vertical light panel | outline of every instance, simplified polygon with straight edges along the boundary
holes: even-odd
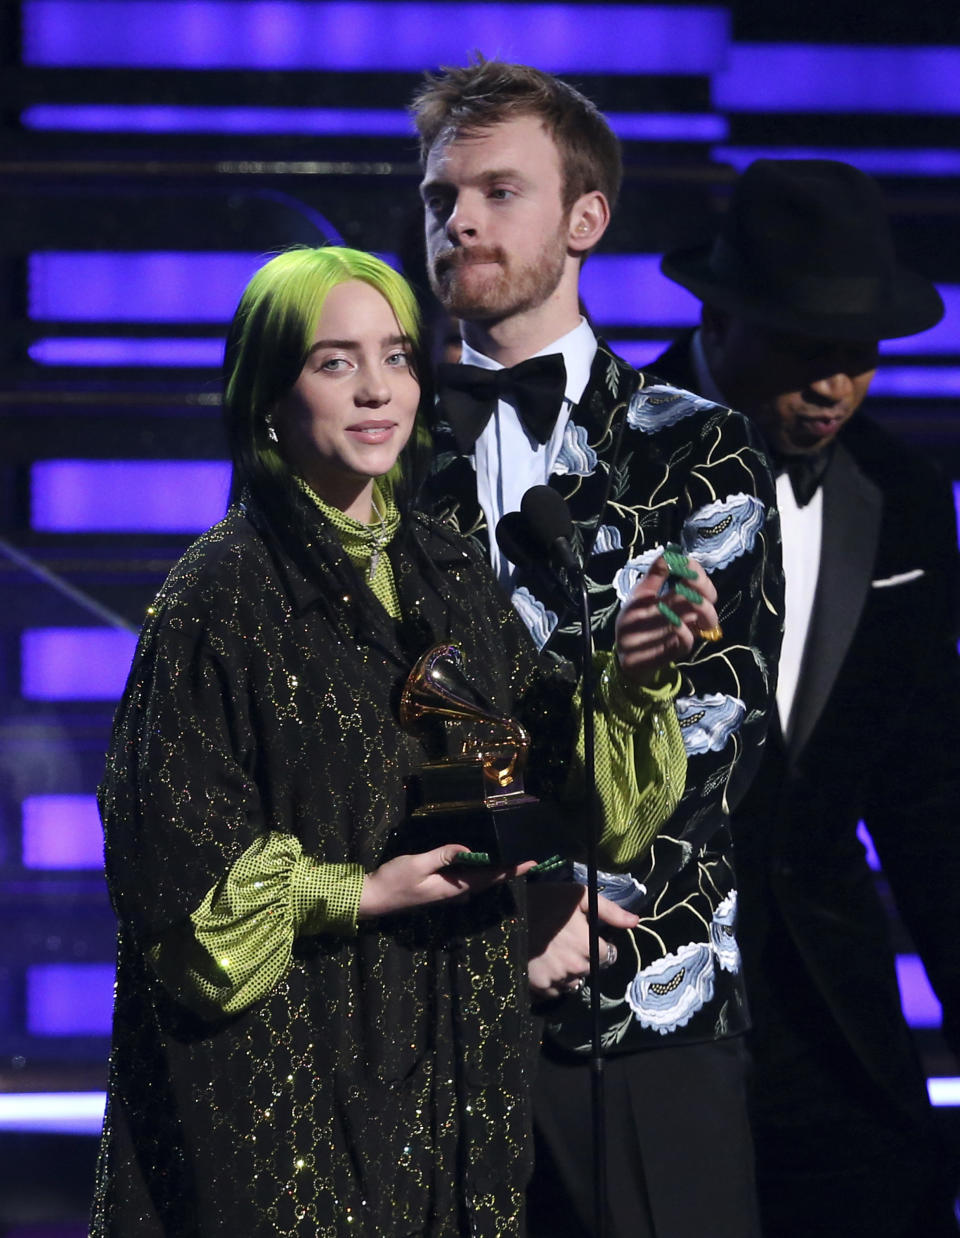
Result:
[[[217,461],[46,460],[31,465],[31,524],[35,530],[45,532],[148,532],[191,533],[204,531],[222,518],[226,509],[231,472],[229,464]]]
[[[96,798],[91,795],[39,795],[25,798],[22,804],[22,862],[25,868],[59,870],[101,869],[103,861],[103,839]]]
[[[27,968],[26,986],[27,1030],[31,1035],[48,1037],[79,1036],[110,1036],[115,970],[113,964],[85,964],[41,964]]]
[[[21,694],[27,700],[116,700],[121,696],[136,645],[137,636],[124,631],[106,628],[43,628],[24,630],[21,635]]]
[[[896,968],[902,1006],[907,1023],[913,1028],[940,1027],[942,1020],[942,1008],[930,985],[921,959],[914,955],[898,955],[896,959]]]

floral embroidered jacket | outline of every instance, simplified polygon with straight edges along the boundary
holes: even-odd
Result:
[[[688,756],[687,788],[675,813],[644,853],[636,855],[626,871],[603,873],[601,893],[641,915],[641,923],[618,941],[618,962],[603,975],[604,1044],[613,1052],[737,1034],[748,1025],[735,925],[737,895],[728,822],[759,761],[774,691],[782,625],[782,572],[774,483],[759,440],[746,418],[633,370],[600,343],[582,400],[572,412],[550,482],[568,503],[574,523],[576,548],[586,556],[596,648],[612,648],[616,615],[635,582],[668,542],[678,543],[704,565],[717,587],[723,638],[718,644],[698,642],[681,668],[682,686],[675,704]],[[472,458],[458,454],[448,425],[436,427],[437,457],[425,498],[432,510],[486,547],[490,535],[477,500]],[[516,576],[513,601],[540,646],[577,661],[579,648],[578,625],[545,580]],[[547,1034],[570,1049],[589,1051],[589,995],[583,991],[560,1002],[547,1024]]]

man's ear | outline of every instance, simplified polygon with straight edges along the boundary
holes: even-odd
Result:
[[[595,247],[602,237],[610,221],[610,207],[604,194],[599,191],[590,191],[577,199],[570,211],[568,229],[568,248],[575,253],[583,254]]]

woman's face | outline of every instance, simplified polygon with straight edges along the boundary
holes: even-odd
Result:
[[[373,480],[389,471],[412,432],[419,399],[419,385],[411,368],[411,342],[404,334],[387,300],[375,289],[362,281],[352,280],[334,287],[326,298],[309,355],[293,388],[279,403],[273,418],[280,449],[291,469],[304,478],[322,499],[357,519],[369,522]]]

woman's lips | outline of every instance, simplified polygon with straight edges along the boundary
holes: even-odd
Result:
[[[370,420],[347,426],[347,433],[358,439],[359,441],[370,444],[378,444],[388,439],[396,427],[396,423],[389,421]]]

